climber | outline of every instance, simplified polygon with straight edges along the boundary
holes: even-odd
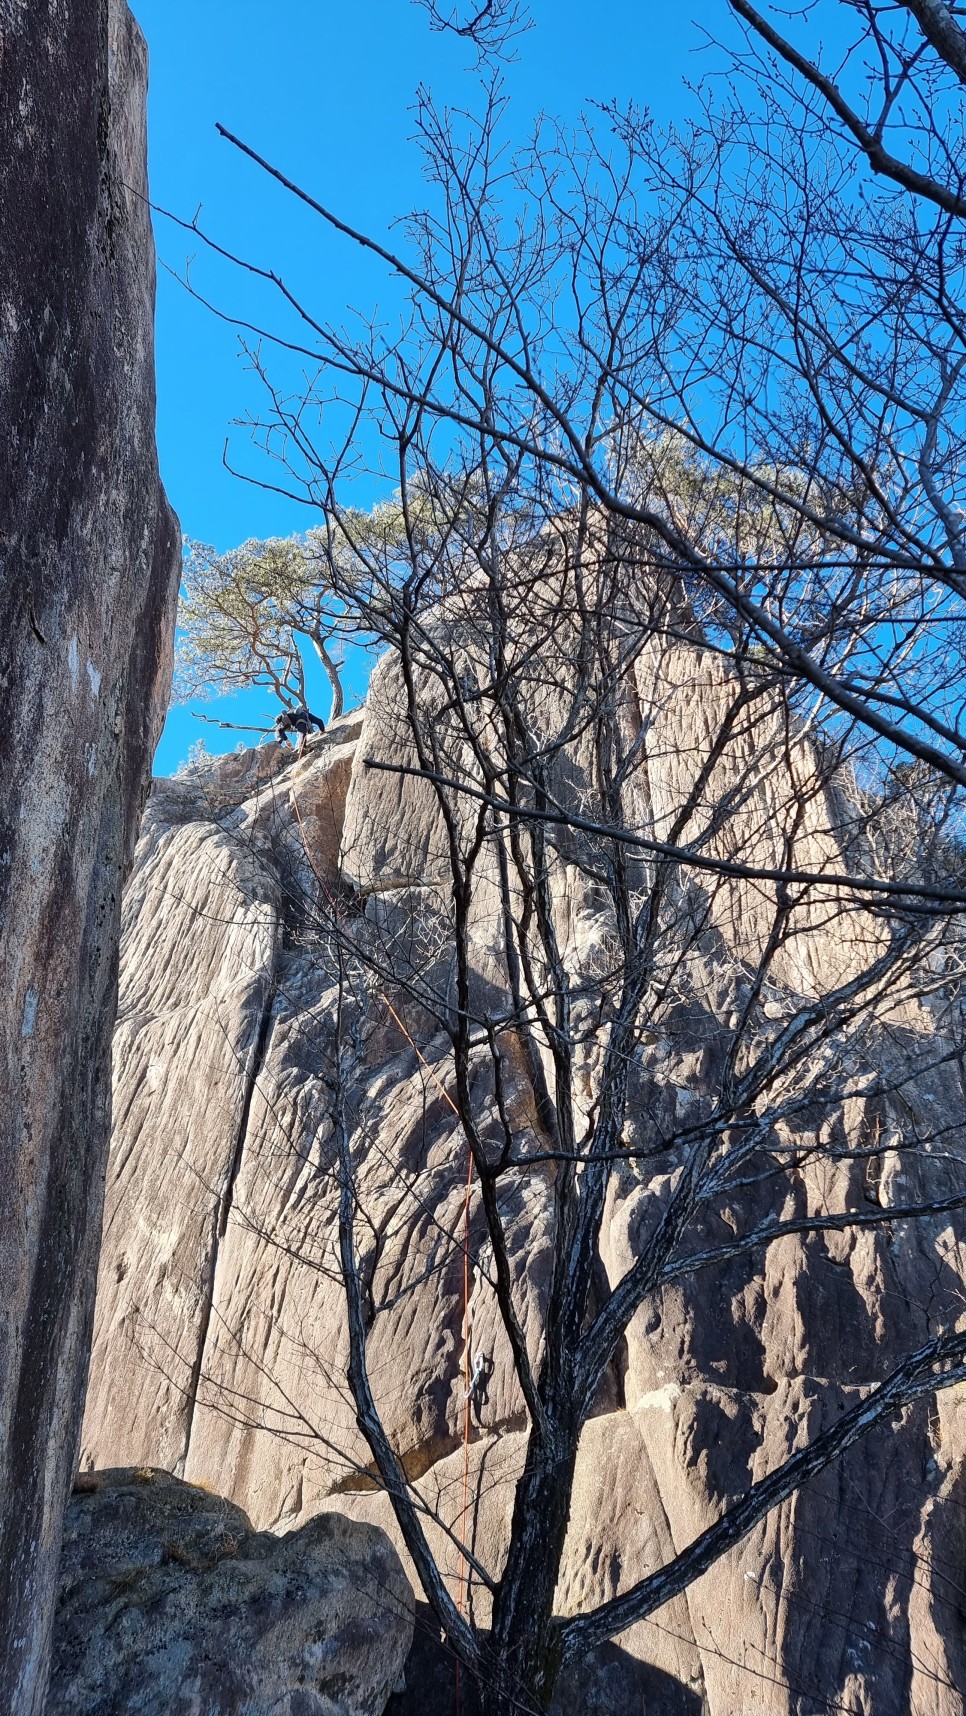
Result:
[[[463,1400],[469,1403],[478,1427],[482,1422],[482,1408],[489,1403],[488,1383],[494,1368],[493,1362],[482,1349],[477,1349],[468,1386],[464,1393]]]
[[[309,711],[306,705],[302,704],[293,709],[282,711],[274,720],[274,730],[276,741],[280,744],[286,744],[290,733],[299,734],[296,752],[296,761],[302,756],[310,729],[313,725],[322,734],[325,730],[324,722]]]

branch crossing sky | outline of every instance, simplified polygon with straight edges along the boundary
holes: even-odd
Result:
[[[356,226],[393,242],[393,223],[426,198],[419,152],[413,140],[412,102],[420,82],[451,106],[479,106],[479,83],[462,42],[430,32],[425,13],[409,0],[274,0],[131,0],[150,50],[149,156],[154,203],[189,222],[196,214],[213,239],[261,264],[278,268],[305,296],[320,320],[344,323],[353,308],[368,316],[392,289],[378,266],[322,228],[215,132],[218,120]],[[238,272],[214,265],[197,238],[158,213],[158,434],[162,474],[185,534],[225,550],[251,537],[291,534],[319,522],[307,509],[230,474],[222,460],[227,439],[230,463],[264,478],[265,466],[238,420],[260,407],[260,387],[239,350],[238,331],[188,293],[172,274],[188,274],[194,288],[221,312],[241,317],[267,308]],[[596,100],[634,101],[668,124],[691,104],[683,80],[696,81],[709,66],[700,26],[723,22],[726,0],[690,0],[683,10],[648,0],[535,0],[534,24],[505,75],[511,137],[523,142],[541,112],[571,121]],[[155,763],[156,773],[172,773],[200,736],[213,753],[259,738],[202,722],[177,705],[171,710]],[[267,693],[252,692],[192,705],[211,718],[268,727],[276,709]],[[365,695],[362,672],[349,673],[349,704]],[[328,713],[322,677],[311,693]]]

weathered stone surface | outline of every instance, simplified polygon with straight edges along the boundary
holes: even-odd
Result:
[[[153,317],[154,255],[146,202],[144,119],[147,53],[122,0],[16,0],[0,9],[0,418],[5,443],[0,473],[0,963],[4,976],[0,1069],[0,1708],[24,1716],[41,1706],[63,1508],[75,1460],[88,1347],[109,1122],[110,1042],[115,1006],[121,879],[129,860],[167,692],[178,572],[178,531],[159,484],[154,443]]]
[[[245,1514],[223,1498],[176,1480],[163,1471],[105,1471],[85,1480],[67,1512],[47,1716],[236,1716],[379,1716],[402,1667],[412,1638],[412,1593],[385,1534],[328,1512],[283,1538],[253,1531]]]
[[[450,964],[441,830],[424,783],[365,768],[366,757],[407,758],[398,678],[387,660],[374,677],[346,789],[345,733],[335,728],[271,781],[264,760],[224,763],[190,782],[159,787],[130,905],[125,993],[142,995],[140,1028],[162,1045],[176,987],[185,998],[184,1029],[200,1013],[191,985],[194,892],[230,862],[243,968],[258,967],[257,902],[272,895],[281,925],[270,1017],[257,1024],[231,985],[223,1029],[236,1046],[233,1102],[204,1103],[210,1083],[231,1076],[208,1032],[179,1076],[161,1128],[145,1107],[131,1128],[121,1118],[144,1056],[117,1058],[118,1115],[85,1460],[182,1460],[186,1476],[226,1487],[260,1524],[296,1524],[328,1505],[395,1530],[385,1498],[374,1489],[344,1382],[346,1344],[337,1252],[329,1089],[338,991],[325,911],[365,911],[362,925],[413,975],[445,994]],[[680,1276],[636,1316],[582,1439],[558,1607],[577,1613],[665,1563],[749,1487],[957,1309],[966,1277],[961,1228],[948,1217],[875,1231],[792,1235],[731,1263]],[[862,1716],[961,1716],[965,1665],[956,1581],[963,1555],[964,1407],[958,1390],[917,1408],[803,1489],[690,1589],[587,1666],[590,1684],[623,1686],[628,1709],[793,1716],[836,1705]],[[411,996],[396,1013],[374,979],[366,1063],[353,1086],[353,1148],[377,1313],[368,1356],[377,1400],[410,1474],[442,1525],[427,1532],[455,1591],[460,1559],[444,1528],[467,1532],[475,1555],[498,1570],[525,1446],[520,1399],[486,1275],[478,1201],[470,1199],[473,1347],[490,1358],[487,1399],[471,1434],[467,1515],[463,1516],[462,1395],[466,1338],[460,1244],[467,1148],[445,1099],[444,1039]],[[835,1070],[878,1068],[896,1097],[837,1096],[782,1121],[783,1138],[883,1144],[869,1160],[808,1153],[788,1188],[788,1216],[860,1210],[915,1195],[919,1172],[940,1193],[962,1183],[962,1089],[955,1066],[941,1061],[931,1010],[898,989],[880,1025],[831,1046]],[[704,890],[697,879],[689,903],[702,922],[633,1071],[632,1144],[709,1111],[717,1090],[745,968],[758,956],[773,884]],[[838,806],[815,778],[808,745],[759,708],[703,785],[710,816],[717,794],[729,802],[726,852],[780,858],[839,871],[848,867]],[[730,693],[724,675],[682,642],[638,673],[649,761],[639,824],[661,831],[701,770]],[[763,995],[760,1029],[766,1032],[876,954],[882,929],[863,906],[803,911]],[[539,1166],[505,1195],[517,1308],[531,1351],[538,1351],[551,1241],[551,1170]],[[600,1263],[610,1282],[624,1274],[667,1191],[667,1175],[628,1171],[614,1174]],[[592,970],[608,927],[586,881],[558,854],[552,878],[564,947],[575,971]],[[482,1007],[499,1011],[500,930],[484,863],[474,900],[473,975]],[[751,1183],[695,1226],[687,1244],[696,1251],[750,1227],[770,1209],[768,1181]],[[531,1084],[508,1039],[506,1098],[521,1145],[540,1137]],[[164,980],[152,972],[140,925],[164,909],[173,937]],[[777,788],[774,750],[787,742],[806,787],[802,817]],[[156,1401],[167,1388],[187,1401],[179,1440],[168,1445]],[[159,853],[188,838],[192,883],[173,884]],[[468,1601],[485,1626],[486,1592],[471,1577]],[[593,1092],[595,1044],[592,1031],[580,1075]],[[186,1328],[182,1307],[207,1293],[211,1302]],[[481,1064],[476,1088],[482,1116],[493,1095]],[[199,1205],[199,1181],[231,1192]],[[575,1708],[576,1682],[561,1688],[561,1708]],[[162,1243],[138,1209],[157,1209]],[[222,954],[208,985],[236,969]],[[130,1267],[111,1283],[122,1245]],[[309,822],[326,805],[325,838]]]

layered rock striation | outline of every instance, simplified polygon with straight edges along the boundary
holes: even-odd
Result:
[[[115,1010],[121,883],[130,860],[168,689],[179,561],[177,526],[159,483],[154,438],[154,255],[146,197],[145,136],[146,51],[139,32],[122,0],[15,0],[0,10],[0,411],[5,447],[0,467],[0,961],[4,974],[0,1068],[0,1617],[0,1708],[20,1716],[39,1710],[43,1692],[62,1515],[75,1462],[90,1333],[110,1112],[110,1044]]]
[[[446,995],[452,964],[444,831],[427,782],[366,765],[410,756],[399,665],[383,660],[363,713],[336,724],[293,765],[268,746],[155,786],[127,905],[116,1059],[116,1113],[84,1454],[89,1465],[150,1463],[227,1490],[261,1527],[290,1528],[333,1506],[395,1530],[348,1397],[332,1119],[345,1053],[345,951],[357,945],[367,987],[365,1053],[347,1095],[359,1216],[357,1233],[372,1290],[368,1370],[385,1424],[434,1525],[426,1529],[454,1591],[461,1580],[454,1531],[498,1574],[527,1443],[523,1405],[496,1305],[477,1191],[470,1193],[470,1305],[465,1306],[461,1240],[468,1156],[446,1094],[448,1040],[419,994]],[[667,1562],[735,1500],[956,1313],[966,1275],[958,1216],[809,1231],[809,1220],[887,1207],[962,1187],[961,1081],[934,1005],[899,975],[861,1030],[843,1026],[775,1121],[768,1166],[738,1182],[692,1227],[677,1272],[635,1315],[582,1435],[557,1610],[580,1613]],[[731,1716],[752,1706],[783,1716],[833,1707],[873,1716],[963,1711],[964,1402],[955,1390],[921,1402],[801,1489],[683,1594],[621,1636],[595,1670],[601,1698],[637,1662],[640,1708]],[[712,894],[697,875],[677,903],[665,981],[635,1055],[627,1148],[644,1162],[713,1108],[739,1020],[763,1044],[882,958],[889,931],[863,901],[807,898],[751,1006],[747,992],[776,908],[773,884],[728,877]],[[760,705],[715,762],[734,687],[719,659],[681,637],[641,652],[627,742],[646,753],[635,821],[664,836],[683,801],[729,807],[725,824],[709,822],[708,850],[842,873],[853,860],[843,807],[807,739]],[[538,1355],[554,1243],[553,1164],[543,1159],[501,1191],[517,1314],[530,1352]],[[601,1294],[625,1276],[664,1206],[680,1157],[614,1168],[600,1243]],[[571,971],[603,970],[610,932],[605,905],[561,844],[552,861],[553,906]],[[470,960],[480,1013],[501,1018],[501,928],[484,865],[473,908]],[[508,1044],[501,1099],[521,1151],[539,1156],[544,1139],[532,1063]],[[774,1216],[774,1180],[793,1159],[779,1215],[802,1230],[699,1268],[687,1261]],[[462,1439],[468,1322],[487,1380],[474,1402],[465,1507]],[[584,1031],[578,1073],[592,1105],[601,1027]],[[472,1075],[483,1124],[495,1100],[483,1056]],[[469,1608],[486,1624],[486,1588],[468,1575]],[[566,764],[580,803],[580,754]],[[406,983],[386,984],[387,955]]]

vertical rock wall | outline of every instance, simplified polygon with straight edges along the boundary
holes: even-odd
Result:
[[[154,258],[147,205],[144,124],[147,52],[123,0],[5,0],[0,7],[0,419],[5,454],[0,465],[0,1184],[0,1704],[5,1714],[24,1716],[41,1708],[64,1502],[75,1458],[88,1351],[110,1111],[110,1040],[115,1008],[120,896],[168,687],[178,569],[177,526],[159,483],[154,438],[153,320]]]
[[[346,1383],[347,1346],[337,1227],[339,1180],[331,1123],[340,944],[425,972],[445,997],[449,951],[440,822],[423,782],[366,767],[366,758],[405,759],[405,703],[391,656],[375,672],[363,716],[334,723],[297,764],[264,746],[155,787],[127,897],[115,1066],[115,1118],[82,1465],[164,1466],[241,1504],[259,1528],[291,1529],[332,1508],[381,1527],[402,1547],[387,1497],[373,1484]],[[832,1076],[823,1089],[821,1060],[803,1068],[774,1145],[801,1158],[776,1199],[771,1165],[710,1198],[682,1245],[681,1270],[634,1317],[581,1438],[557,1610],[584,1612],[667,1563],[737,1499],[963,1308],[966,1246],[960,1213],[865,1228],[863,1214],[920,1197],[955,1195],[963,1184],[963,1086],[937,1014],[897,985],[860,1034],[841,1027],[831,1044]],[[555,1714],[600,1710],[680,1716],[819,1716],[965,1716],[961,1589],[966,1550],[966,1387],[920,1403],[800,1489],[688,1590],[617,1639],[562,1688]],[[350,1081],[359,1235],[373,1273],[368,1365],[384,1423],[424,1504],[430,1544],[454,1595],[460,1588],[459,1535],[493,1574],[501,1568],[527,1441],[518,1385],[490,1286],[478,1193],[471,1193],[468,1320],[461,1243],[467,1143],[438,1085],[450,1076],[446,1039],[418,1000],[373,975],[364,1058]],[[676,911],[668,951],[676,987],[654,1005],[633,1071],[625,1140],[641,1152],[641,1168],[614,1172],[601,1239],[601,1273],[615,1286],[641,1253],[670,1176],[648,1153],[716,1101],[730,1040],[730,975],[761,956],[762,889],[721,887],[704,913],[699,876],[687,894],[702,935]],[[666,826],[702,768],[729,694],[718,665],[680,640],[638,674],[648,769],[634,817],[642,829]],[[735,852],[764,852],[799,802],[804,863],[843,869],[839,808],[800,744],[801,798],[780,791],[781,726],[757,712],[706,784],[706,813],[725,800]],[[880,946],[867,908],[850,902],[824,918],[807,907],[772,976],[755,1031],[763,1038],[810,993],[849,979]],[[537,1163],[502,1193],[517,1314],[532,1353],[540,1341],[554,1225],[550,1173]],[[558,848],[551,871],[562,944],[577,973],[590,972],[608,930],[604,909]],[[503,1017],[498,938],[481,863],[474,902],[471,973],[491,1017]],[[848,1213],[857,1227],[787,1233],[755,1251],[691,1270],[686,1259],[770,1221]],[[526,1067],[508,1039],[502,1099],[523,1156],[540,1149],[540,1121]],[[489,1369],[462,1476],[467,1326]],[[452,1710],[452,1667],[447,1658],[438,1706],[415,1658],[407,1710]],[[478,1122],[494,1101],[482,1056],[472,1064]],[[487,1624],[487,1590],[473,1573],[463,1585],[475,1620]]]

